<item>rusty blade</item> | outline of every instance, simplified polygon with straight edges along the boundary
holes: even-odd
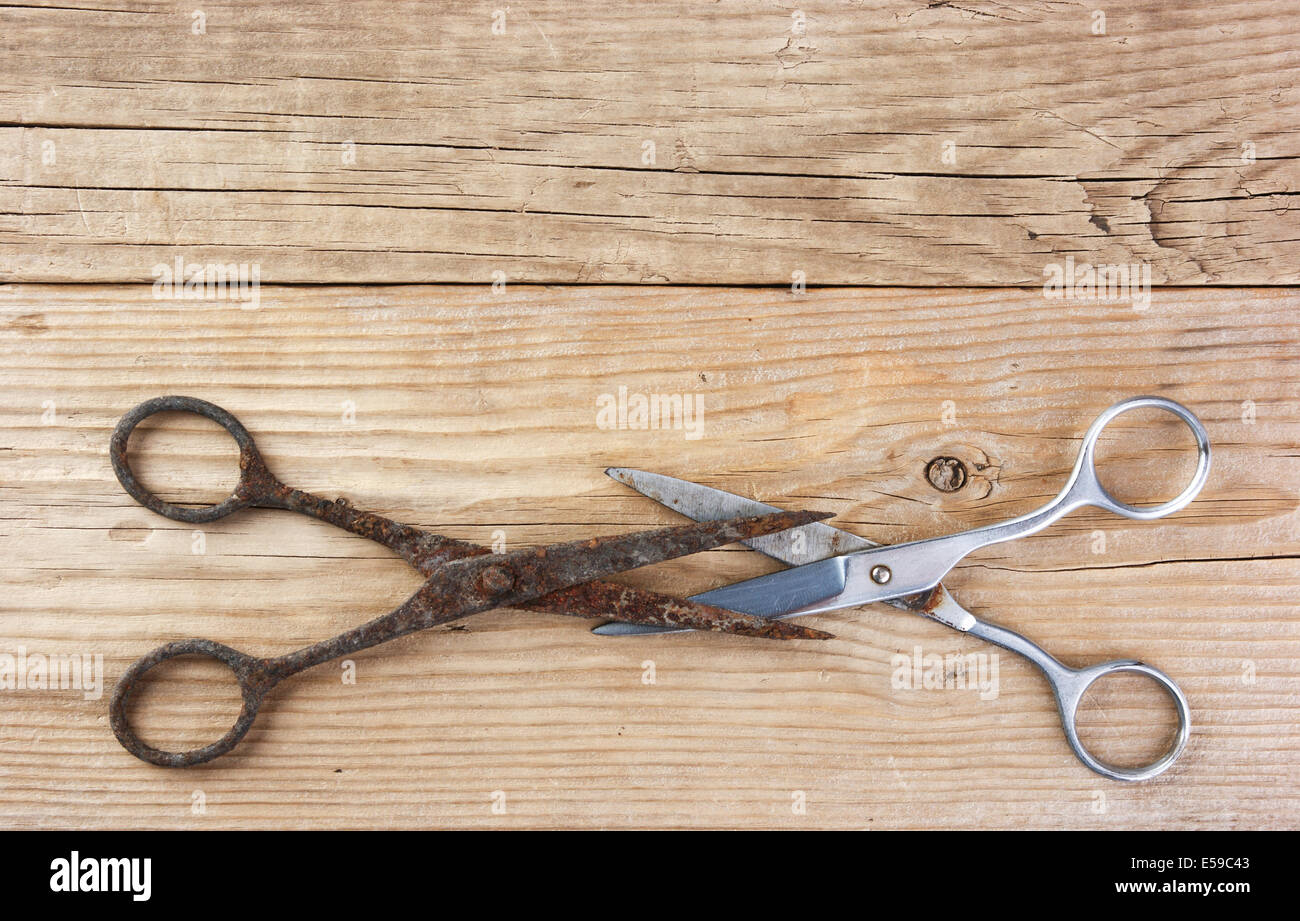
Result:
[[[773,620],[655,592],[604,581],[586,583],[553,593],[535,601],[518,605],[523,609],[593,618],[612,618],[618,621],[678,629],[707,630],[773,639],[831,639],[833,634],[787,621]]]
[[[652,591],[601,581],[592,581],[513,606],[539,612],[616,621],[663,628],[708,630],[775,639],[826,639],[833,635],[790,623],[774,628],[771,620]],[[329,523],[389,547],[417,568],[427,578],[446,563],[492,554],[490,548],[433,533],[355,508],[346,498],[330,500],[279,484],[272,479],[262,482],[255,462],[245,472],[260,503],[292,510]]]
[[[481,555],[439,566],[413,595],[392,612],[331,638],[266,662],[258,687],[264,690],[290,675],[312,666],[428,628],[499,607],[516,607],[525,602],[608,575],[672,559],[831,517],[827,512],[781,512],[568,542],[501,554]]]
[[[600,577],[673,559],[828,518],[830,513],[799,511],[749,516],[564,543],[494,556],[491,560],[479,557],[448,563],[436,571],[412,600],[423,597],[419,606],[431,625],[493,607],[519,605],[588,583]],[[730,619],[736,612],[724,612]],[[708,620],[710,612],[701,613]]]
[[[516,605],[519,609],[593,619],[604,619],[678,630],[705,630],[774,639],[831,639],[834,634],[789,622],[779,622],[658,592],[605,581],[591,581]],[[395,523],[368,513],[358,512],[341,499],[334,502],[307,497],[315,502],[311,514],[389,546],[408,560],[427,577],[445,563],[494,553],[490,548]],[[291,503],[295,510],[302,502]]]

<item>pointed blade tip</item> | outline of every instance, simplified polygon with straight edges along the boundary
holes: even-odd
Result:
[[[812,511],[802,511],[794,514],[805,517],[799,524],[806,524],[829,519],[835,517],[836,513],[832,512]]]

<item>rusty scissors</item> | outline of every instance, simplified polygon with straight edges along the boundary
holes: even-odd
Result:
[[[1090,505],[1135,520],[1154,520],[1185,507],[1199,493],[1209,474],[1210,442],[1202,423],[1189,409],[1167,398],[1136,396],[1105,409],[1084,435],[1077,463],[1060,493],[1042,508],[1008,521],[941,537],[882,547],[851,533],[820,523],[745,542],[752,548],[794,567],[693,596],[692,600],[773,618],[785,618],[846,608],[878,601],[930,618],[1025,657],[1042,672],[1053,691],[1067,740],[1077,758],[1092,771],[1112,779],[1135,781],[1157,776],[1169,767],[1183,750],[1191,728],[1188,701],[1173,680],[1159,669],[1135,660],[1116,660],[1078,669],[1066,666],[1029,639],[1005,627],[978,619],[956,602],[939,582],[958,561],[979,548],[1037,533],[1074,509]],[[1139,506],[1118,501],[1105,488],[1097,475],[1095,449],[1103,429],[1120,414],[1148,407],[1174,414],[1193,432],[1197,448],[1197,464],[1191,480],[1179,495],[1162,504]],[[1076,720],[1079,704],[1090,687],[1103,677],[1118,672],[1138,673],[1154,680],[1168,693],[1176,707],[1179,726],[1170,748],[1154,762],[1137,768],[1108,764],[1089,753],[1078,737]],[[774,507],[734,494],[672,477],[626,468],[610,468],[606,474],[696,521],[776,511]],[[614,622],[595,629],[602,635],[627,635],[663,632],[668,628]]]
[[[621,620],[673,628],[708,629],[777,639],[830,637],[827,633],[594,579],[820,520],[831,516],[812,512],[779,512],[572,542],[499,554],[470,543],[448,538],[352,507],[345,499],[329,500],[286,486],[271,473],[247,430],[233,415],[211,403],[190,397],[168,396],[146,401],[125,414],[112,435],[109,455],[115,474],[126,492],[143,506],[170,519],[188,523],[209,523],[248,507],[286,509],[321,520],[390,548],[426,577],[424,585],[393,611],[337,636],[278,657],[257,658],[211,640],[191,639],[165,644],[134,662],[120,678],[110,702],[110,724],[117,738],[132,755],[156,765],[176,767],[205,763],[232,750],[247,734],[268,692],[284,679],[319,664],[439,624],[502,606],[597,618],[613,616]],[[195,507],[167,503],[139,482],[128,462],[128,438],[142,420],[162,412],[189,412],[218,423],[233,437],[239,449],[240,477],[230,497],[215,505]],[[209,657],[232,670],[241,690],[242,708],[232,728],[215,743],[176,753],[151,746],[138,737],[128,718],[128,704],[143,675],[162,662],[182,656]]]

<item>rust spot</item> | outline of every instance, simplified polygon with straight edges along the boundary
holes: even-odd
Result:
[[[926,591],[896,599],[889,603],[925,615],[930,615],[939,605],[943,598],[943,585],[938,585]]]
[[[514,584],[514,577],[505,567],[493,566],[483,570],[478,579],[478,587],[480,591],[487,593],[500,593],[509,590]]]

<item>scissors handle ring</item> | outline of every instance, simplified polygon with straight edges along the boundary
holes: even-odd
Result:
[[[1185,696],[1176,683],[1162,671],[1137,660],[1116,660],[1080,669],[1071,669],[1061,666],[1064,672],[1049,676],[1057,701],[1067,741],[1080,761],[1095,772],[1115,780],[1138,781],[1149,779],[1162,773],[1173,764],[1186,746],[1190,733],[1190,708]],[[1085,748],[1078,735],[1076,722],[1079,704],[1091,686],[1102,678],[1117,673],[1138,673],[1152,678],[1166,691],[1174,703],[1177,712],[1178,726],[1173,742],[1165,753],[1149,764],[1135,767],[1123,767],[1107,763],[1095,757]]]
[[[202,639],[191,639],[165,644],[135,661],[120,678],[109,704],[110,726],[121,744],[129,752],[142,760],[162,767],[180,767],[196,765],[212,760],[232,750],[243,738],[252,726],[264,697],[277,680],[268,673],[266,660],[257,659],[222,644]],[[183,656],[196,656],[214,659],[226,665],[235,676],[239,684],[243,701],[241,710],[232,727],[217,741],[200,748],[179,752],[168,751],[151,746],[140,738],[131,724],[127,711],[131,697],[145,673],[165,661]]]
[[[207,401],[185,396],[162,396],[143,402],[124,415],[114,431],[110,443],[110,459],[115,473],[124,490],[141,505],[172,520],[195,524],[211,522],[266,499],[280,484],[270,473],[246,428],[229,412]],[[221,502],[211,506],[185,507],[164,501],[140,482],[130,467],[127,448],[130,436],[138,424],[148,417],[163,412],[189,412],[208,419],[222,426],[234,439],[239,449],[240,478],[231,495]]]
[[[1074,506],[1087,504],[1136,520],[1153,520],[1177,511],[1191,502],[1201,490],[1207,480],[1210,466],[1211,450],[1208,433],[1196,415],[1185,406],[1167,398],[1148,396],[1139,396],[1116,403],[1101,413],[1086,432],[1079,457],[1069,483],[1058,500],[1064,505]],[[1139,506],[1119,501],[1103,486],[1097,473],[1095,452],[1098,441],[1105,427],[1116,418],[1124,413],[1143,408],[1156,408],[1173,414],[1186,424],[1197,442],[1197,467],[1187,486],[1171,500],[1151,506]]]
[[[1181,754],[1189,738],[1191,722],[1189,703],[1178,685],[1162,671],[1137,660],[1116,660],[1078,669],[1066,666],[1030,639],[1010,629],[988,621],[972,619],[973,623],[965,632],[1025,657],[1040,670],[1053,690],[1065,736],[1074,753],[1085,766],[1103,776],[1120,781],[1138,781],[1152,778],[1166,771]],[[1108,764],[1088,752],[1079,737],[1076,722],[1079,706],[1087,691],[1099,680],[1109,675],[1122,672],[1142,674],[1153,679],[1169,694],[1177,710],[1178,727],[1172,744],[1164,754],[1150,764],[1134,767],[1125,767]]]

